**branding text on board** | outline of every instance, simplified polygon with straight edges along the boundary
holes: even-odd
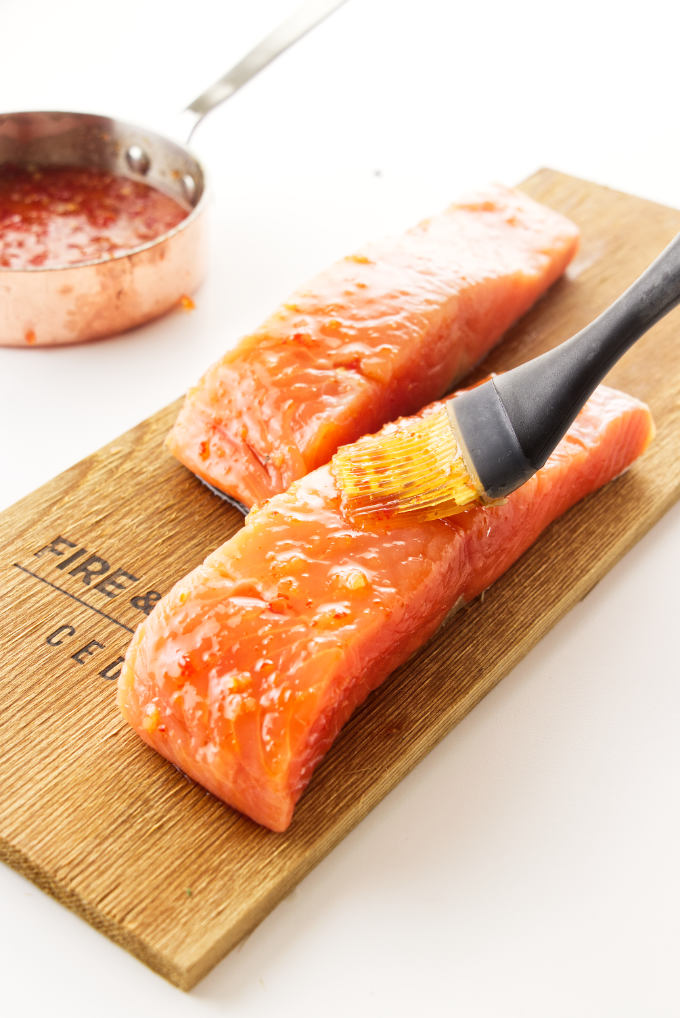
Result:
[[[58,535],[34,552],[28,566],[15,561],[14,566],[26,574],[129,634],[133,633],[140,614],[148,615],[162,595],[158,590],[144,588],[144,582],[134,572],[114,565],[105,557],[62,535]],[[100,667],[107,658],[102,653],[111,641],[103,637],[82,641],[81,626],[61,616],[50,627],[45,639],[47,646],[63,649],[75,663],[82,665],[90,663],[90,659],[97,654],[97,674],[102,678],[111,680],[117,678],[124,658],[123,652]],[[118,615],[128,615],[133,608],[133,616],[124,622]]]

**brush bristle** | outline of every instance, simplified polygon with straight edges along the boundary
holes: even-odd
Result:
[[[342,507],[347,516],[358,521],[398,518],[404,522],[441,518],[463,510],[472,502],[479,500],[480,494],[463,459],[445,408],[440,407],[416,419],[404,419],[384,428],[379,434],[365,437],[352,445],[341,447],[333,458],[331,468],[342,494]]]

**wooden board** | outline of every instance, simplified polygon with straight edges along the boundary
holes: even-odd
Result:
[[[268,832],[224,806],[146,747],[122,722],[115,704],[115,678],[133,629],[161,593],[240,527],[243,520],[163,451],[162,442],[177,408],[169,406],[23,500],[0,516],[3,656],[0,725],[0,857],[176,984],[189,989],[301,879],[520,659],[672,504],[680,491],[680,347],[678,314],[657,325],[614,370],[610,380],[651,403],[658,435],[646,457],[625,476],[568,512],[486,595],[457,615],[356,713],[317,772],[285,836]],[[567,277],[517,326],[477,374],[503,369],[552,346],[587,323],[629,284],[680,228],[680,213],[544,169],[525,183],[527,192],[572,217],[583,230],[582,249]]]

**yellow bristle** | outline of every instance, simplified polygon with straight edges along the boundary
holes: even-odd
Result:
[[[416,419],[402,420],[386,427],[379,434],[365,437],[352,445],[340,448],[332,460],[331,469],[341,491],[343,511],[358,522],[397,519],[404,522],[441,518],[461,511],[480,498],[480,493],[464,462],[445,407],[440,407]]]

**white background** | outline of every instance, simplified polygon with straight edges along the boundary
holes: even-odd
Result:
[[[679,1016],[680,670],[678,666],[680,511],[677,506],[446,740],[193,992],[183,995],[6,867],[0,867],[0,1014],[9,1015],[311,1016],[448,1014],[466,1016]],[[0,350],[0,505],[7,505],[181,393],[203,368],[307,276],[369,237],[396,230],[444,205],[467,188],[494,179],[513,184],[544,164],[679,207],[677,27],[671,4],[485,2],[353,0],[205,121],[194,146],[212,173],[213,266],[193,313],[182,312],[114,340],[61,350]],[[114,114],[159,128],[295,6],[288,0],[115,0],[0,0],[0,109],[69,108]]]

